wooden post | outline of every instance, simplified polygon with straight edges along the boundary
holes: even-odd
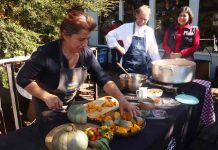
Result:
[[[19,113],[19,105],[18,100],[15,94],[14,89],[15,82],[14,79],[15,81],[14,76],[14,70],[12,64],[6,64],[8,76],[9,84],[11,99],[13,114],[14,116],[15,128],[18,129],[21,127],[21,119]]]
[[[6,134],[7,133],[5,123],[3,112],[1,105],[1,96],[0,98],[0,128],[3,129],[0,134],[1,135],[2,134]]]

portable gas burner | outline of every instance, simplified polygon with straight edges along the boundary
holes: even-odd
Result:
[[[148,80],[146,80],[142,85],[142,86],[150,88],[159,88],[163,90],[165,95],[169,95],[174,96],[178,95],[184,88],[187,83],[179,84],[173,84],[160,82],[150,79]],[[124,90],[122,90],[122,92],[128,101],[132,102],[136,102],[140,99],[136,96],[136,93],[131,92]]]
[[[151,79],[150,80],[146,80],[146,84],[145,82],[142,86],[146,86],[154,88],[158,88],[162,89],[165,93],[176,95],[181,92],[182,88],[186,85],[187,85],[187,83],[177,84],[165,83],[157,81],[155,81]]]

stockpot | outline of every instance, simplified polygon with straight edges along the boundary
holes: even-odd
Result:
[[[152,63],[152,76],[153,80],[165,83],[176,84],[186,83],[190,82],[195,78],[196,64],[195,62],[180,58],[176,58],[178,59],[165,59],[154,61]]]

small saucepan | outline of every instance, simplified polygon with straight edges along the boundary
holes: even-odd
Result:
[[[122,74],[119,76],[120,82],[120,87],[121,89],[126,91],[129,92],[133,92],[135,93],[136,91],[143,83],[147,78],[147,76],[142,74],[132,73],[128,73],[128,75],[126,74]]]

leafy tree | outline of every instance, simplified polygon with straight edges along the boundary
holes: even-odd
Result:
[[[27,54],[31,54],[38,46],[47,42],[58,38],[59,34],[59,27],[64,15],[65,15],[66,10],[74,6],[82,6],[84,9],[89,10],[96,12],[100,15],[107,16],[119,2],[119,0],[30,0],[1,0],[0,7],[0,59],[4,58],[8,58],[16,56],[22,56]],[[2,78],[0,74],[0,83]]]
[[[107,16],[115,6],[119,0],[31,0],[33,1],[25,0],[1,0],[0,9],[0,17],[1,21],[0,24],[0,48],[2,51],[0,55],[0,58],[5,58],[22,55],[26,52],[26,53],[30,53],[35,50],[38,44],[43,44],[54,39],[58,39],[59,30],[59,26],[65,13],[67,9],[73,6],[78,5],[82,6],[85,9],[91,10],[97,12],[101,15]]]

